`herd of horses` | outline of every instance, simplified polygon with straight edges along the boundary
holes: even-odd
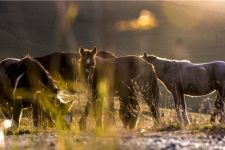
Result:
[[[109,106],[108,110],[112,122],[115,121],[114,114],[114,97],[119,97],[120,108],[119,109],[119,116],[125,128],[133,129],[137,123],[140,111],[139,99],[138,94],[141,94],[148,106],[155,123],[160,123],[158,78],[164,84],[168,91],[172,93],[174,99],[177,116],[179,123],[186,125],[190,124],[187,114],[187,107],[185,102],[184,95],[199,96],[208,94],[214,91],[218,92],[214,105],[214,109],[210,119],[213,124],[218,116],[220,123],[225,123],[224,105],[225,89],[225,62],[220,61],[198,64],[194,64],[189,61],[183,60],[170,60],[150,55],[134,56],[130,55],[121,57],[117,57],[112,53],[105,51],[99,51],[95,48],[88,50],[80,48],[78,53],[73,53],[55,52],[45,56],[37,57],[26,56],[20,59],[14,58],[6,58],[0,62],[0,103],[1,109],[5,117],[12,120],[12,128],[18,128],[23,109],[32,107],[33,124],[35,127],[40,126],[47,122],[51,125],[55,125],[61,128],[70,128],[72,121],[71,107],[73,103],[73,100],[66,102],[62,99],[59,93],[62,88],[57,82],[62,79],[67,85],[66,89],[72,92],[77,91],[73,83],[85,81],[81,83],[87,85],[89,93],[85,107],[79,122],[80,129],[85,129],[88,115],[92,107],[96,122],[96,126],[103,127],[103,99],[107,98]]]

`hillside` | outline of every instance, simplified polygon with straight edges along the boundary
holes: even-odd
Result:
[[[189,59],[195,62],[202,62],[221,59],[224,60],[225,53],[224,49],[225,43],[225,35],[224,2],[159,2],[155,1],[147,2],[70,2],[50,1],[48,2],[0,2],[0,44],[1,54],[0,58],[11,57],[19,57],[27,53],[34,55],[40,55],[54,51],[72,51],[77,50],[79,46],[89,47],[96,46],[100,49],[114,51],[117,55],[134,54],[140,54],[145,51],[159,55],[159,56],[180,59]],[[120,31],[115,28],[116,23],[122,20],[130,20],[138,18],[139,14],[144,8],[154,14],[158,25],[154,29],[139,31]]]

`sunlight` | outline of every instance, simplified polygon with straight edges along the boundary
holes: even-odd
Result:
[[[141,11],[138,18],[136,19],[125,21],[121,21],[117,22],[116,27],[117,29],[121,31],[138,30],[149,30],[154,28],[157,27],[158,24],[156,19],[154,15],[151,11],[145,9]]]
[[[3,121],[3,125],[4,129],[7,129],[11,127],[12,123],[12,121],[8,119],[7,119]]]
[[[198,9],[199,10],[193,13],[193,9],[196,9],[196,8],[190,5],[186,5],[182,3],[175,3],[169,2],[167,3],[163,3],[162,6],[162,10],[165,15],[170,22],[177,27],[183,29],[193,29],[193,28],[198,26],[201,22],[203,18],[203,15],[205,15],[205,11],[202,9]],[[187,7],[188,6],[190,7]]]
[[[12,123],[12,121],[8,119],[4,120],[1,124],[0,129],[0,149],[6,148],[5,147],[5,140],[4,133],[4,129],[7,129],[11,127]]]
[[[108,84],[107,80],[101,80],[101,81],[98,86],[98,90],[100,91],[100,95],[103,97],[108,96]]]
[[[78,6],[74,4],[70,4],[67,10],[67,17],[68,21],[72,23],[76,18],[78,11]]]
[[[5,141],[4,137],[4,133],[1,129],[0,134],[0,147],[1,149],[5,147]]]

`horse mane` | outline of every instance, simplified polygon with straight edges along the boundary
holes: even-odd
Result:
[[[22,58],[31,58],[33,57],[29,54],[27,54]]]
[[[15,60],[19,61],[21,59],[15,58],[6,58],[2,60],[1,59],[0,63],[5,62],[7,60]]]
[[[156,59],[165,61],[174,62],[186,62],[191,63],[191,61],[186,59],[179,60],[175,59],[171,59],[159,57],[155,55],[148,55],[148,58],[150,56],[155,58]]]

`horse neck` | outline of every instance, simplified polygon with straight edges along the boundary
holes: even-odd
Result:
[[[86,69],[89,69],[85,67],[85,65],[80,62],[77,66],[78,66],[77,69],[78,67],[77,73],[78,71],[78,79],[82,82],[87,82],[88,74],[87,76]]]
[[[45,86],[51,91],[54,93],[57,93],[59,89],[58,88],[55,82],[47,71],[46,71],[41,65],[39,69],[38,67],[39,71],[38,71],[40,74],[41,82],[42,82],[44,86]]]
[[[161,80],[162,80],[164,79],[167,72],[167,69],[168,71],[171,66],[172,68],[173,62],[168,61],[164,60],[156,59],[155,61],[151,62],[154,66],[157,77]]]

